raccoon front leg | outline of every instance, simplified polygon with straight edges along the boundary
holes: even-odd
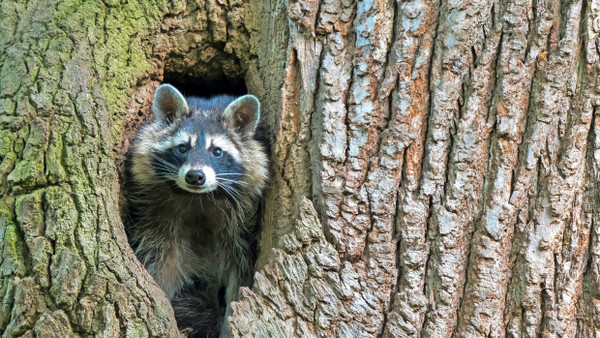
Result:
[[[231,336],[229,328],[228,319],[232,315],[231,302],[236,301],[239,296],[239,289],[242,284],[242,278],[237,274],[235,273],[230,275],[225,291],[225,296],[226,306],[222,324],[221,326],[220,335],[221,338]]]
[[[230,337],[230,333],[229,329],[228,320],[232,314],[231,303],[238,300],[239,296],[239,288],[242,286],[249,286],[252,284],[253,270],[253,260],[250,258],[253,257],[252,246],[251,240],[244,238],[239,233],[234,236],[232,248],[229,252],[230,256],[226,260],[229,264],[229,274],[226,280],[225,291],[225,302],[226,306],[222,324],[220,337]]]
[[[155,256],[155,261],[145,266],[151,275],[164,292],[168,299],[171,300],[183,286],[191,281],[190,275],[184,275],[180,266],[181,262],[181,255],[176,248],[171,248],[160,251]]]

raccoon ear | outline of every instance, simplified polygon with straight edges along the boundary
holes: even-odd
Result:
[[[163,84],[158,87],[155,93],[153,101],[153,110],[156,120],[163,120],[168,119],[172,120],[188,114],[189,110],[188,104],[182,94],[174,87],[168,84]]]
[[[233,128],[245,134],[252,135],[256,129],[260,116],[260,101],[253,95],[244,95],[235,100],[227,106],[223,114],[223,117],[227,123],[231,124]]]

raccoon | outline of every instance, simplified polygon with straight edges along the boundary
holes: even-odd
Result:
[[[237,98],[225,95],[206,99],[184,96],[172,85],[164,84],[157,89],[153,101],[154,120],[139,131],[130,156],[130,183],[127,189],[131,217],[127,229],[129,240],[137,256],[172,303],[179,328],[195,336],[228,336],[227,317],[231,314],[230,303],[238,298],[238,287],[251,284],[254,260],[253,249],[256,228],[256,215],[261,195],[266,183],[268,172],[267,156],[262,144],[256,138],[256,130],[260,115],[260,103],[254,95],[247,95]]]

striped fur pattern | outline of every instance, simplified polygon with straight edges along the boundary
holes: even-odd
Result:
[[[259,102],[253,95],[239,97],[220,96],[209,99],[185,97],[171,85],[162,85],[157,89],[153,104],[155,120],[141,129],[131,152],[130,165],[131,187],[127,189],[132,221],[128,226],[129,239],[138,257],[171,301],[180,327],[200,336],[228,335],[227,326],[220,323],[230,314],[229,303],[238,298],[238,288],[251,282],[254,259],[251,248],[255,233],[256,213],[261,195],[267,179],[267,156],[262,146],[255,138],[255,131],[259,118]]]

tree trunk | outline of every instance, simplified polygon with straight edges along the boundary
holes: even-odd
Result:
[[[141,266],[127,244],[119,211],[126,202],[120,193],[124,154],[138,126],[150,117],[149,104],[154,90],[161,81],[183,82],[241,81],[260,99],[271,145],[271,182],[264,201],[259,255],[253,288],[244,288],[229,323],[235,336],[419,336],[430,337],[469,336],[545,336],[588,337],[600,334],[600,171],[599,59],[600,8],[596,2],[522,1],[459,2],[395,1],[228,0],[139,2],[130,0],[79,3],[70,1],[4,2],[0,6],[0,207],[0,328],[5,336],[177,336],[177,329],[168,301]]]

